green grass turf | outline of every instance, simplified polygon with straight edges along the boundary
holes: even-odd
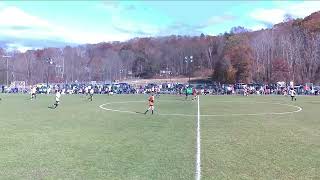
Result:
[[[147,95],[124,95],[118,96],[96,95],[93,102],[89,102],[82,95],[62,96],[60,106],[55,110],[47,108],[54,103],[54,96],[40,96],[34,101],[29,100],[29,96],[21,95],[1,95],[0,108],[0,179],[156,179],[194,179],[195,175],[196,131],[196,116],[163,116],[159,114],[176,114],[197,115],[197,103],[193,101],[184,101],[184,96],[162,96],[156,100],[156,112],[154,116],[141,114],[147,107]],[[297,105],[304,109],[299,113],[279,115],[201,117],[201,171],[202,179],[320,179],[320,97],[298,97],[297,102],[291,102],[288,97],[276,96],[252,96],[248,97],[234,96],[201,96],[200,103],[201,115],[220,115],[282,112],[293,111],[297,108],[276,104],[277,103]],[[139,101],[137,102],[108,104],[103,107],[114,109],[141,113],[131,114],[107,111],[99,108],[99,105],[110,102],[123,102],[126,101]]]

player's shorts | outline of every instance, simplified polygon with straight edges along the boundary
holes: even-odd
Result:
[[[149,110],[154,110],[154,106],[153,105],[149,105]]]
[[[61,101],[56,101],[56,104],[59,104],[60,102]]]

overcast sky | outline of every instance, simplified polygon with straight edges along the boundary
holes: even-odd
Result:
[[[242,1],[174,1],[77,1],[31,1],[27,2],[21,1],[0,1],[0,45],[10,49],[17,49],[23,51],[34,48],[41,48],[49,46],[61,46],[69,44],[95,43],[113,41],[124,41],[136,37],[162,36],[165,35],[199,35],[202,33],[210,35],[215,35],[228,31],[235,26],[243,26],[249,29],[258,30],[283,21],[286,14],[293,16],[302,18],[316,11],[320,10],[320,2],[316,1]]]

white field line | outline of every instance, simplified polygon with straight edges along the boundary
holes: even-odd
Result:
[[[302,108],[298,106],[294,105],[278,103],[258,102],[252,102],[255,103],[261,103],[274,104],[287,106],[296,108],[297,110],[293,111],[283,112],[260,113],[255,113],[249,114],[251,113],[245,114],[222,114],[200,115],[200,96],[198,96],[197,101],[197,115],[179,114],[160,114],[160,113],[157,115],[168,116],[197,116],[197,133],[196,154],[196,167],[195,178],[196,180],[200,180],[201,176],[201,152],[200,123],[200,117],[203,116],[209,117],[224,116],[247,116],[268,115],[279,115],[296,113],[302,111]],[[117,104],[123,104],[135,102],[146,102],[144,101],[126,101],[124,102],[112,102],[103,104],[99,106],[100,108],[108,111],[126,113],[133,114],[137,114],[137,112],[130,111],[118,110],[103,107],[106,105]],[[234,102],[232,101],[224,101],[227,102]]]
[[[200,96],[198,96],[197,100],[198,100],[197,104],[198,108],[197,119],[197,142],[196,159],[196,175],[195,179],[198,180],[200,180],[201,176],[201,150],[200,133]]]
[[[302,108],[298,106],[288,104],[274,103],[270,103],[268,104],[273,104],[287,106],[296,108],[298,110],[293,111],[283,112],[278,112],[262,113],[252,113],[236,114],[220,114],[206,115],[202,115],[200,116],[205,116],[209,117],[216,116],[214,117],[219,116],[250,116],[267,115],[282,115],[296,113],[302,111]]]
[[[302,111],[302,108],[298,106],[289,104],[276,103],[266,102],[248,102],[251,103],[260,103],[271,104],[287,106],[296,108],[296,110],[295,111],[279,112],[260,113],[252,113],[234,114],[214,114],[204,115],[200,115],[198,116],[210,117],[214,117],[233,116],[250,116],[269,115],[282,115],[296,113]],[[146,102],[144,101],[126,101],[124,102],[112,102],[103,104],[99,106],[102,109],[109,111],[116,112],[133,114],[137,114],[137,112],[122,110],[118,110],[104,107],[105,105],[118,104],[122,104],[138,102]],[[166,114],[158,113],[158,115],[163,116],[178,116],[191,117],[197,116],[199,115],[185,114],[178,114],[174,113],[170,114]],[[220,101],[223,102],[234,102],[232,101]]]

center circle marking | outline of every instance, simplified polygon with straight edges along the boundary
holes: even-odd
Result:
[[[302,111],[302,108],[298,106],[289,104],[278,103],[268,102],[251,102],[223,101],[214,101],[217,102],[224,102],[229,103],[227,102],[234,103],[246,103],[265,104],[270,104],[279,105],[296,108],[296,110],[292,111],[279,112],[259,113],[244,113],[224,114],[215,114],[201,115],[199,116],[208,117],[212,117],[235,116],[250,116],[269,115],[280,115],[296,113]],[[138,114],[138,112],[122,110],[112,109],[104,107],[107,105],[116,104],[136,103],[139,102],[146,102],[144,101],[124,101],[122,102],[113,102],[102,104],[98,107],[100,108],[107,111],[118,112],[123,113],[134,114]],[[194,115],[188,114],[180,114],[174,113],[170,114],[164,113],[157,113],[157,115],[164,116],[189,116],[193,117],[197,116],[195,113]],[[178,101],[168,100],[163,100],[159,102],[176,102]]]

